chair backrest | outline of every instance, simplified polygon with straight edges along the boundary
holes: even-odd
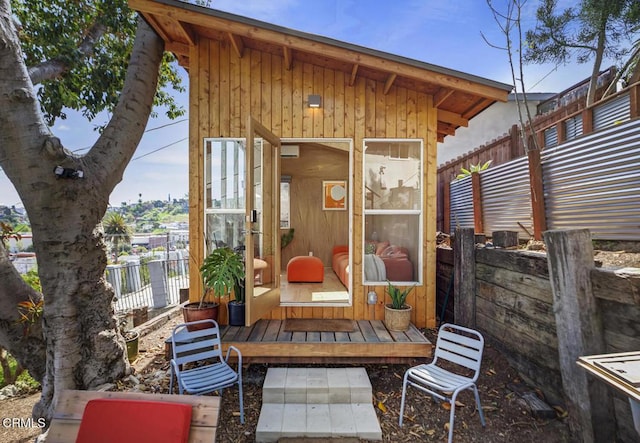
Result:
[[[472,329],[447,323],[442,325],[439,329],[433,363],[436,364],[438,360],[444,360],[474,371],[472,379],[475,383],[479,375],[484,345],[484,338],[479,332]]]
[[[173,358],[178,365],[209,359],[217,359],[222,362],[222,349],[220,331],[218,324],[213,320],[201,320],[193,322],[180,324],[174,327],[171,338]],[[202,325],[207,323],[211,325],[203,329],[189,330],[188,326]]]

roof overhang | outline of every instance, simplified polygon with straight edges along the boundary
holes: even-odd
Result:
[[[190,49],[201,37],[229,42],[237,57],[242,58],[246,48],[256,49],[282,56],[288,70],[296,61],[307,62],[345,72],[351,86],[360,77],[369,78],[384,83],[385,94],[395,85],[431,95],[438,110],[438,141],[442,141],[446,135],[453,135],[458,127],[467,126],[469,120],[497,101],[507,101],[507,95],[514,88],[510,85],[419,61],[312,34],[306,33],[213,9],[198,6],[176,0],[129,0],[130,7],[140,12],[165,42],[165,48],[176,56],[180,64],[188,71]]]

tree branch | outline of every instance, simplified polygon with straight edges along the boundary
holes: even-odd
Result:
[[[164,42],[143,19],[139,18],[134,44],[127,70],[126,80],[123,89],[113,113],[113,116],[100,137],[84,159],[85,167],[92,170],[95,175],[100,174],[108,196],[116,185],[121,181],[124,170],[132,157],[143,134],[152,108],[158,82],[159,68],[164,53]]]
[[[47,80],[50,80],[58,77],[71,68],[62,58],[53,59],[45,61],[36,66],[28,68],[28,72],[32,82],[35,85]],[[80,43],[78,47],[78,53],[83,59],[91,55],[97,42],[104,34],[106,30],[106,26],[99,22],[95,22],[89,29],[85,37]]]

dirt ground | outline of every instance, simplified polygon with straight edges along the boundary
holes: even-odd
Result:
[[[495,349],[486,345],[479,386],[481,400],[484,408],[487,426],[482,428],[471,391],[460,394],[454,429],[454,439],[458,442],[512,442],[517,439],[521,443],[543,442],[569,442],[567,425],[562,418],[544,419],[535,419],[519,396],[510,388],[514,385],[524,386],[516,373]],[[374,396],[372,400],[382,428],[384,442],[399,442],[446,441],[449,412],[440,404],[434,403],[431,398],[414,390],[409,390],[404,426],[398,427],[398,415],[402,385],[402,377],[408,365],[364,365],[372,383]],[[245,424],[240,425],[237,389],[227,389],[224,393],[217,437],[217,442],[251,442],[255,440],[255,431],[261,407],[262,387],[268,366],[263,364],[253,364],[245,367],[243,372],[244,388]],[[164,357],[164,339],[174,325],[182,320],[178,315],[164,326],[142,338],[140,345],[140,357],[134,364],[138,374],[115,386],[120,390],[140,390],[150,392],[168,392],[168,363]],[[40,398],[38,394],[0,401],[1,417],[29,418],[34,403]],[[19,428],[9,428],[2,426],[0,430],[0,442],[32,442],[39,433],[39,429]],[[426,330],[426,336],[435,341],[434,330]]]
[[[526,443],[541,442],[550,443],[570,441],[563,405],[549,405],[557,408],[556,417],[546,419],[534,418],[530,410],[517,392],[530,390],[501,354],[488,344],[485,348],[481,374],[478,385],[487,424],[485,428],[481,426],[471,391],[459,395],[453,438],[457,442],[511,442]],[[408,365],[365,365],[373,387],[373,402],[381,425],[385,442],[446,442],[449,412],[443,405],[434,403],[431,398],[415,390],[409,389],[404,427],[397,426],[403,375]],[[237,390],[226,389],[223,398],[217,438],[217,442],[253,442],[261,405],[261,390],[268,365],[252,364],[244,368],[245,425],[239,424]],[[164,341],[173,326],[182,320],[178,315],[160,328],[141,338],[139,359],[133,363],[137,373],[113,388],[121,390],[140,390],[148,392],[168,392],[168,363],[164,357]],[[39,398],[38,393],[0,401],[0,415],[3,420],[0,430],[0,443],[30,442],[41,433],[37,428],[13,426],[6,419],[26,419],[30,417],[32,408]],[[640,267],[640,253],[621,251],[596,251],[594,258],[606,267]],[[435,343],[435,330],[425,330],[425,335]]]

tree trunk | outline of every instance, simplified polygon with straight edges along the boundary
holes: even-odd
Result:
[[[34,243],[43,290],[46,295],[43,319],[43,328],[47,352],[47,370],[42,381],[42,397],[34,409],[34,415],[50,418],[54,394],[64,389],[93,389],[105,383],[119,379],[129,372],[124,339],[119,332],[117,322],[114,315],[113,290],[105,281],[106,255],[101,232],[96,228],[106,208],[106,202],[89,187],[82,192],[76,193],[74,199],[68,199],[59,206],[48,210],[46,218],[39,214],[32,221],[33,235],[52,240]]]
[[[36,323],[27,328],[27,325],[20,323],[19,318],[18,303],[31,300],[37,302],[42,299],[42,295],[27,285],[9,259],[8,253],[0,241],[0,293],[0,346],[4,348],[26,368],[34,379],[41,381],[45,371],[45,343],[43,339],[40,319],[36,319]]]
[[[76,156],[65,149],[44,123],[35,91],[28,74],[13,21],[9,0],[0,0],[0,137],[0,165],[16,188],[27,211],[32,226],[34,246],[45,301],[41,325],[47,352],[42,352],[42,338],[34,344],[36,351],[23,353],[19,359],[29,371],[47,364],[42,374],[42,397],[34,408],[34,415],[50,419],[57,393],[64,389],[90,389],[121,378],[130,371],[124,339],[119,333],[114,313],[113,290],[105,281],[106,253],[101,222],[107,207],[109,195],[122,176],[142,136],[152,107],[163,50],[163,42],[144,21],[140,19],[123,89],[111,120],[92,149],[83,157]],[[21,355],[21,343],[12,341],[12,327],[0,313],[0,344],[15,356]],[[84,171],[84,178],[58,178],[53,172],[56,166]],[[15,298],[8,295],[6,291],[0,291],[0,312],[15,306]],[[14,275],[2,281],[2,286],[18,285],[19,276]],[[22,358],[36,360],[27,363]]]

